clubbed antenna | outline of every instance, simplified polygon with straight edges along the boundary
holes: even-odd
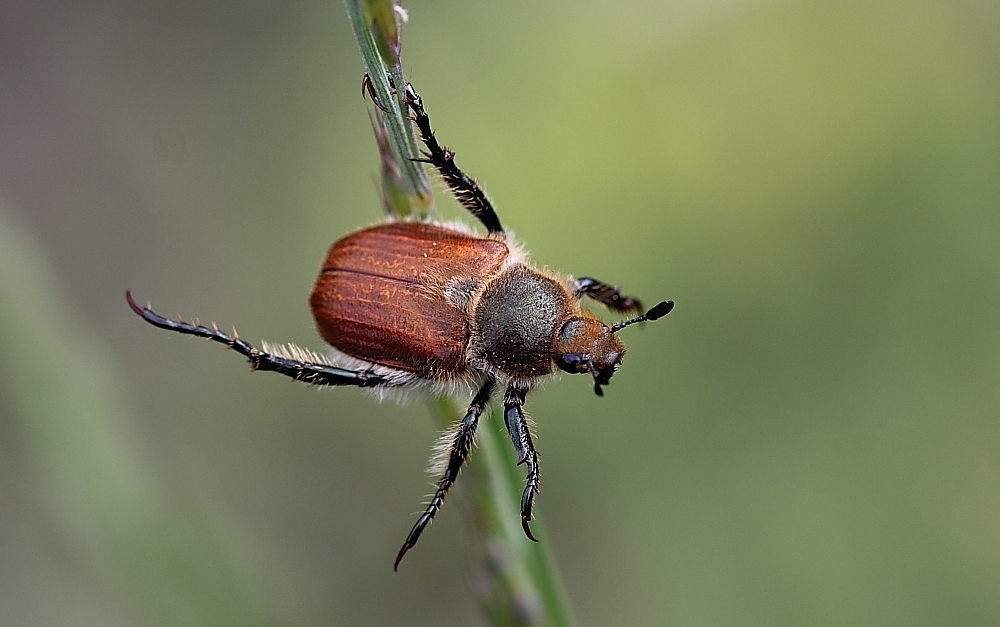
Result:
[[[611,327],[611,333],[615,333],[632,324],[640,322],[656,320],[670,313],[675,304],[673,300],[667,300],[659,303],[650,309],[645,313],[629,320],[616,324]]]

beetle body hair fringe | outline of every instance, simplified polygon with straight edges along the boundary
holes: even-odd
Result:
[[[264,351],[281,358],[296,361],[327,366],[335,365],[326,357],[310,350],[298,346],[292,343],[282,344],[274,344],[262,340],[261,344]]]
[[[363,389],[366,393],[375,396],[380,401],[391,400],[403,405],[422,398],[427,393],[438,396],[459,397],[472,395],[476,384],[473,375],[448,379],[430,379],[419,377],[414,373],[376,364],[352,357],[332,346],[327,346],[327,363],[336,367],[360,371],[368,371],[386,380],[388,384]]]
[[[427,470],[429,474],[439,477],[447,470],[450,460],[452,451],[461,426],[461,419],[454,422],[442,432],[433,447]],[[477,434],[473,440],[472,448],[475,449],[478,439]]]

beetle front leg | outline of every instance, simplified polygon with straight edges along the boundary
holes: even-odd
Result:
[[[527,389],[511,383],[507,388],[504,400],[504,415],[506,427],[518,456],[518,465],[527,464],[526,484],[521,501],[521,507],[522,527],[527,537],[531,540],[537,542],[530,531],[529,522],[532,518],[532,509],[535,495],[539,492],[540,475],[538,465],[538,455],[534,448],[527,422],[522,409],[525,399]]]
[[[432,499],[424,512],[412,528],[398,554],[394,564],[394,570],[398,570],[399,563],[408,550],[414,546],[422,533],[440,509],[448,491],[455,482],[460,471],[466,461],[474,443],[478,421],[488,402],[496,381],[491,376],[482,386],[469,407],[467,413],[457,426],[451,443],[447,468]]]
[[[623,313],[631,313],[641,311],[642,306],[638,299],[622,296],[618,287],[597,280],[589,277],[583,277],[574,281],[570,286],[570,290],[579,298],[587,296],[601,303],[611,309]]]
[[[299,381],[315,385],[371,387],[391,385],[386,379],[369,371],[353,371],[322,363],[316,363],[291,359],[261,351],[235,335],[229,335],[219,330],[217,326],[207,327],[197,322],[193,324],[179,320],[175,321],[159,315],[147,307],[140,307],[127,290],[126,300],[133,311],[151,325],[180,333],[204,338],[223,344],[246,357],[250,363],[253,370],[273,371]]]

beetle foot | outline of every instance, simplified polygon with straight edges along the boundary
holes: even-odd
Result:
[[[402,559],[409,549],[415,546],[415,542],[411,542],[407,541],[403,545],[398,553],[394,563],[394,571],[398,571],[398,567]]]
[[[522,524],[523,530],[525,534],[530,540],[534,542],[539,542],[532,534],[529,526],[530,516],[522,516]]]
[[[365,72],[362,83],[362,92],[363,98],[366,94],[370,96],[375,106],[385,113],[391,113],[389,109],[382,103],[374,89],[374,86],[368,73]]]

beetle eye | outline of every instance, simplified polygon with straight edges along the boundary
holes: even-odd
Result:
[[[578,373],[587,371],[585,364],[585,356],[578,354],[569,353],[556,356],[555,361],[556,365],[562,370],[569,373]]]

